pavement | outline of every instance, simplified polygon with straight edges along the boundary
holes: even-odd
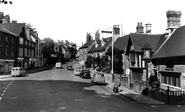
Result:
[[[11,75],[9,74],[2,74],[4,75],[0,75],[0,79],[11,77]]]
[[[137,102],[145,104],[150,104],[157,105],[166,104],[163,102],[159,101],[147,96],[141,94],[133,90],[123,86],[121,86],[119,87],[120,91],[117,93],[115,94],[117,94],[125,96]],[[114,85],[114,84],[111,79],[110,77],[106,77],[105,80],[106,78],[107,87],[112,90]],[[2,79],[7,78],[12,76],[9,74],[2,74],[4,75],[0,75],[0,79]]]
[[[160,105],[165,104],[165,103],[152,98],[141,94],[142,93],[139,93],[133,90],[123,86],[121,86],[119,87],[120,91],[117,93],[115,94],[117,94],[125,96],[137,102],[145,104],[158,105]],[[114,83],[112,82],[111,78],[106,78],[107,87],[112,90],[113,90]]]

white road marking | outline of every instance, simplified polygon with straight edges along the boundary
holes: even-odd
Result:
[[[0,100],[2,100],[2,98],[4,95],[6,91],[11,84],[14,80],[12,80],[7,86],[4,90],[0,97]]]

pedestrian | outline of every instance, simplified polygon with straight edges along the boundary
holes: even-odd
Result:
[[[121,85],[120,79],[117,78],[117,79],[114,84],[113,90],[116,94],[117,93],[119,92],[119,88]]]

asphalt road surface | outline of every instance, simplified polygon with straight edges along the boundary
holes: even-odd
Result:
[[[181,105],[152,105],[142,104],[132,100],[126,97],[114,94],[107,86],[103,85],[94,85],[90,83],[90,79],[83,79],[79,77],[74,75],[72,71],[67,70],[66,65],[62,65],[65,67],[62,69],[57,69],[53,68],[53,69],[37,73],[29,74],[25,77],[15,77],[5,78],[2,80],[0,80],[0,112],[185,112],[185,106]],[[73,65],[73,62],[69,63]]]

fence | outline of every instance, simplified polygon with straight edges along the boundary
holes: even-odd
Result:
[[[149,96],[160,101],[164,102],[168,104],[185,104],[185,91],[176,90],[178,91],[170,90],[169,87],[168,85],[167,90],[159,88],[158,89],[156,88],[151,89],[149,92],[148,96]]]

